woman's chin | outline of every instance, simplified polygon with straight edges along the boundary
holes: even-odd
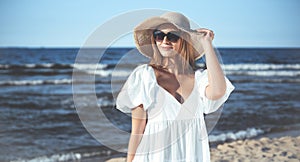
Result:
[[[163,57],[172,57],[176,56],[177,52],[172,49],[170,50],[161,50],[160,52]]]

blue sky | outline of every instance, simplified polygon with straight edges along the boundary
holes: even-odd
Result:
[[[0,47],[80,47],[95,29],[115,16],[129,11],[150,8],[177,11],[184,14],[202,27],[210,28],[217,34],[214,43],[217,47],[300,47],[300,0],[227,0],[193,1],[174,0],[170,1],[164,0],[138,1],[125,1],[75,0],[0,0]],[[113,46],[132,47],[134,46],[131,34],[117,41]]]

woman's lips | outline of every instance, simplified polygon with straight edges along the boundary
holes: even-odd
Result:
[[[160,47],[164,50],[171,50],[173,48],[170,46],[162,46]]]

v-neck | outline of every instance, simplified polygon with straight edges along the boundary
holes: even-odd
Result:
[[[174,101],[181,106],[183,106],[192,96],[196,88],[196,83],[197,85],[196,78],[197,78],[196,76],[196,72],[198,71],[195,71],[194,76],[194,83],[192,91],[190,93],[184,101],[185,102],[181,103],[174,97],[176,96],[171,95],[168,91],[158,84],[157,78],[156,77],[154,68],[152,66],[148,65],[150,68],[152,72],[152,75],[154,79],[155,83],[158,87],[159,88],[165,93],[171,97],[173,101]]]

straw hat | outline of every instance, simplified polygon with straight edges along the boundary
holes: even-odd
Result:
[[[194,47],[196,51],[195,56],[195,60],[196,60],[202,57],[204,53],[203,47],[201,45],[199,40],[199,36],[203,36],[202,33],[197,32],[196,30],[192,30],[190,27],[190,22],[187,17],[180,13],[174,12],[168,12],[158,17],[154,17],[147,19],[138,25],[134,28],[134,35],[135,43],[137,48],[141,53],[147,57],[152,58],[153,52],[153,50],[151,44],[151,35],[153,34],[153,30],[155,30],[159,25],[164,24],[171,24],[178,28],[180,30],[189,34],[191,39],[192,40],[185,40],[187,41]]]

